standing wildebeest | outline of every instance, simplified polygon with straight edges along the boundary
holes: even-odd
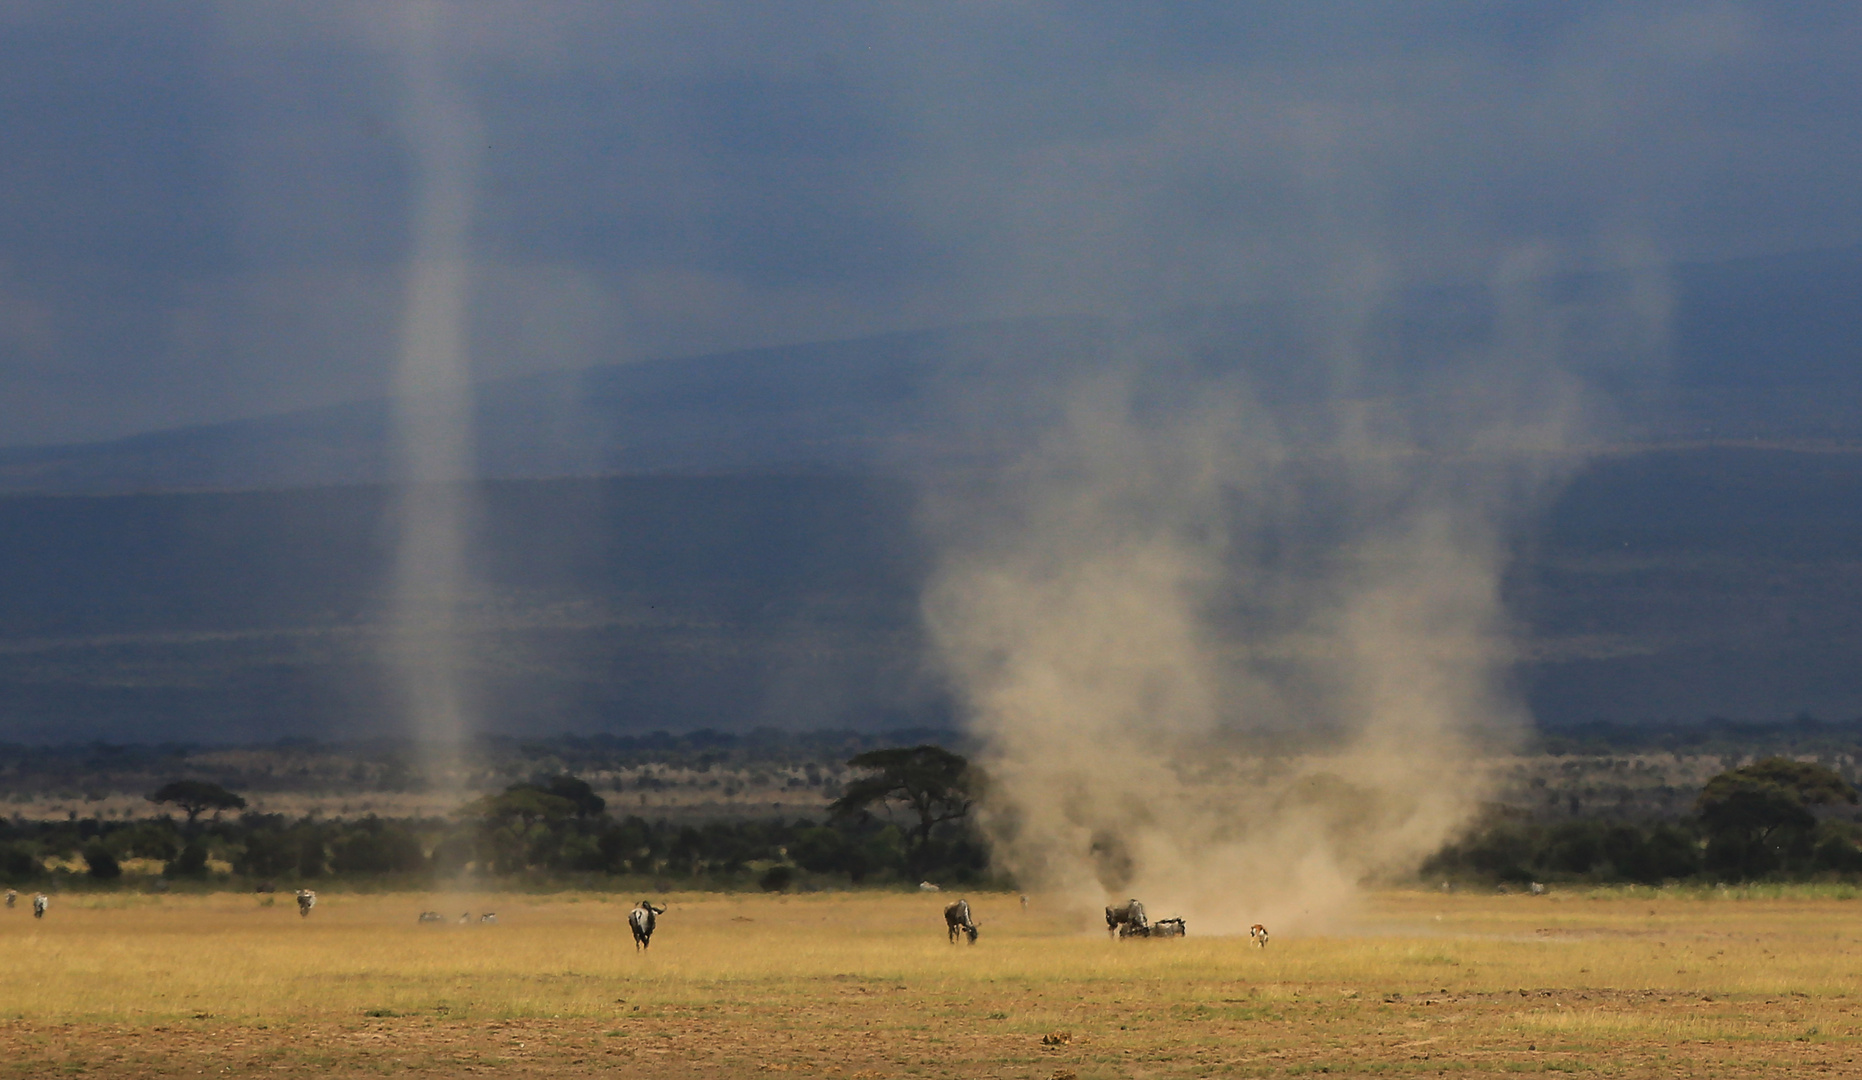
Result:
[[[1261,924],[1255,924],[1250,927],[1249,933],[1251,938],[1256,945],[1261,948],[1265,948],[1268,943],[1268,930]]]
[[[298,889],[295,894],[296,900],[301,917],[307,917],[316,904],[317,900],[316,892],[310,890]]]
[[[1105,914],[1109,936],[1120,937],[1148,933],[1150,925],[1143,906],[1137,899],[1133,898],[1121,907],[1106,907]]]
[[[960,899],[946,906],[944,913],[950,943],[955,944],[960,933],[967,935],[969,943],[973,945],[977,940],[979,929],[973,919],[967,900]]]
[[[656,916],[665,912],[665,907],[656,907],[646,900],[641,900],[629,916],[629,922],[636,945],[637,950],[649,948],[650,940],[656,926]]]
[[[35,895],[32,902],[33,912],[35,918],[43,918],[49,905],[49,898],[46,894],[40,893]]]

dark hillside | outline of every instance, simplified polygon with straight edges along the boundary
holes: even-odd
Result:
[[[839,724],[897,726],[940,714],[917,669],[915,598],[919,567],[904,489],[894,484],[827,477],[590,478],[484,484],[478,491],[480,594],[469,600],[469,658],[487,727],[506,732]],[[240,739],[378,733],[393,719],[381,626],[392,554],[386,490],[357,487],[257,493],[0,499],[0,738]]]
[[[1553,508],[1513,576],[1509,601],[1533,632],[1527,677],[1531,700],[1542,723],[1693,721],[1709,716],[1772,720],[1807,712],[1830,720],[1862,717],[1862,453],[1706,449],[1650,452],[1601,459],[1579,476]]]
[[[911,490],[901,483],[828,476],[709,476],[498,481],[479,487],[479,577],[485,588],[469,602],[468,658],[486,730],[510,734],[894,727],[950,723],[949,704],[925,665],[916,601],[927,558],[911,525]],[[0,741],[237,741],[293,735],[364,737],[394,730],[395,714],[382,660],[390,529],[384,488],[349,487],[279,492],[0,498]],[[1576,724],[1862,715],[1862,454],[1710,449],[1604,457],[1580,474],[1526,542],[1508,583],[1508,600],[1526,631],[1525,689],[1543,723]]]

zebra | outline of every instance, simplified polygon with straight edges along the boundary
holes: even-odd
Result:
[[[1137,899],[1132,898],[1124,906],[1104,908],[1109,937],[1124,937],[1148,933],[1150,925],[1143,906]]]
[[[656,927],[656,916],[665,912],[665,907],[657,907],[646,900],[641,900],[629,914],[628,919],[635,942],[637,951],[650,947],[650,939]]]
[[[420,913],[417,919],[418,923],[440,923],[444,921],[444,917],[436,911],[427,910]]]
[[[495,913],[488,912],[483,914],[479,918],[480,924],[494,924],[498,921]]]
[[[949,942],[955,944],[960,933],[967,935],[969,943],[973,945],[977,940],[979,929],[972,917],[971,911],[966,899],[960,899],[944,907],[944,912]]]
[[[1252,924],[1249,930],[1250,939],[1259,947],[1264,949],[1267,945],[1269,937],[1267,929],[1261,924]]]
[[[307,917],[315,906],[317,902],[317,894],[312,890],[298,889],[295,894],[298,909],[301,917]]]
[[[49,906],[50,899],[46,894],[40,893],[34,896],[32,902],[33,912],[34,918],[43,918]]]

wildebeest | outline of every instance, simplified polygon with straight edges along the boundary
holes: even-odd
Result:
[[[12,889],[8,889],[5,894],[5,907],[9,909],[15,907],[17,900],[17,892]]]
[[[427,910],[420,913],[417,920],[420,923],[440,923],[444,922],[444,917],[436,911]]]
[[[1268,942],[1268,930],[1261,924],[1253,924],[1249,931],[1250,937],[1257,946],[1261,948],[1265,948]]]
[[[1187,928],[1185,920],[1180,917],[1157,920],[1151,927],[1148,936],[1155,937],[1179,937],[1186,936]]]
[[[33,914],[35,918],[43,918],[49,906],[49,898],[46,894],[40,893],[35,895],[32,902]]]
[[[946,906],[944,910],[948,936],[950,943],[955,944],[960,933],[967,935],[969,943],[973,945],[977,939],[979,931],[977,924],[973,920],[970,908],[966,899],[960,899]]]
[[[1105,914],[1109,937],[1119,937],[1147,934],[1150,925],[1143,906],[1137,899],[1133,898],[1120,907],[1106,907]]]
[[[665,907],[656,907],[648,901],[642,899],[631,912],[628,918],[637,950],[650,948],[650,939],[656,927],[656,916],[665,912]]]
[[[315,906],[317,901],[316,893],[310,890],[298,889],[295,894],[296,900],[301,917],[307,917]]]
[[[494,924],[498,921],[495,913],[488,912],[482,914],[479,919],[480,924]]]

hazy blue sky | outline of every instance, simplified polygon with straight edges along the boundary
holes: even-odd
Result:
[[[439,44],[481,126],[473,360],[486,375],[1033,313],[1153,310],[1303,289],[1384,287],[1399,280],[1487,277],[1519,249],[1552,250],[1564,264],[1714,258],[1861,241],[1862,8],[1843,3],[1392,2],[1388,3],[680,3],[451,4]],[[407,229],[406,32],[389,4],[0,1],[0,444],[92,438],[377,394],[386,382]]]

